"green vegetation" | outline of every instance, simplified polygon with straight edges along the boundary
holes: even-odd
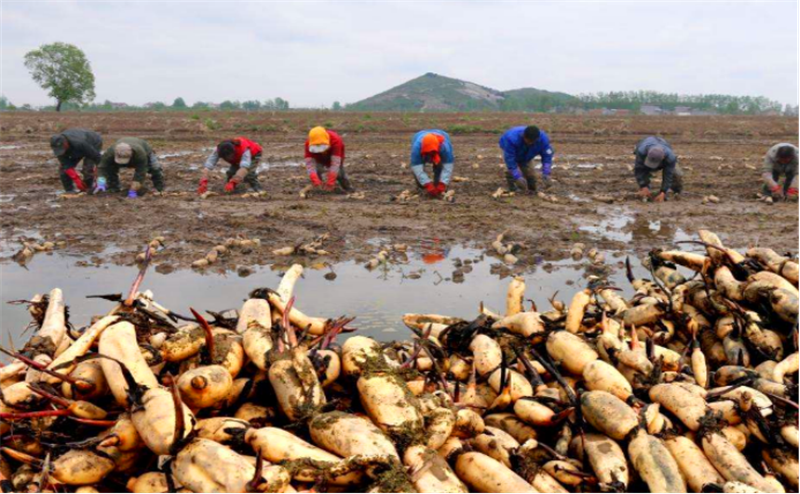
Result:
[[[55,111],[61,111],[63,103],[72,102],[79,104],[92,101],[95,97],[94,86],[94,76],[89,62],[82,50],[71,44],[58,42],[44,45],[25,54],[25,64],[35,82],[48,92],[48,95],[57,101]]]

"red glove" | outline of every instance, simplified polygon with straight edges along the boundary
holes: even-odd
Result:
[[[331,190],[334,188],[336,181],[337,177],[333,174],[329,172],[327,177],[326,184],[326,188]]]
[[[437,187],[437,191],[438,195],[441,195],[445,193],[447,186],[442,182],[440,182]]]
[[[65,172],[70,178],[74,183],[78,189],[83,192],[87,190],[86,186],[74,168],[69,168]]]
[[[198,194],[203,194],[207,192],[208,188],[208,179],[203,177],[200,181],[197,191]]]
[[[236,183],[235,181],[231,180],[226,184],[224,189],[226,193],[233,193],[237,184]]]
[[[796,197],[798,196],[798,189],[796,188],[788,188],[787,191],[787,196],[791,196]]]
[[[776,193],[780,192],[782,187],[781,186],[780,184],[777,184],[770,188],[770,190],[772,193]]]
[[[317,173],[314,172],[310,174],[310,178],[312,183],[314,186],[318,186],[322,185],[322,183]]]
[[[428,182],[430,183],[425,184],[424,187],[430,197],[437,197],[439,193],[438,192],[436,187],[432,182]]]

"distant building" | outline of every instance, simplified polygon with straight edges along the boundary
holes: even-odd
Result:
[[[682,116],[688,116],[692,115],[692,110],[690,107],[686,106],[676,106],[674,111],[675,115]]]
[[[130,106],[126,103],[118,103],[112,102],[111,104],[111,108],[114,109],[122,109],[127,108]]]
[[[596,116],[605,115],[607,110],[608,109],[602,108],[600,109],[591,109],[586,112],[587,115]]]
[[[614,111],[614,115],[619,116],[628,116],[632,113],[631,110],[627,109],[616,109],[612,111]]]
[[[653,105],[642,105],[640,108],[640,113],[644,115],[660,115],[664,113],[664,111],[661,107]]]

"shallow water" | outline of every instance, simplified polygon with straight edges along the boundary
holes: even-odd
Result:
[[[408,252],[407,261],[387,265],[371,271],[352,261],[306,270],[295,290],[297,307],[309,314],[322,317],[355,316],[354,326],[363,334],[386,340],[405,338],[410,334],[402,323],[402,315],[409,312],[438,313],[466,318],[476,318],[480,302],[501,313],[505,306],[505,295],[510,278],[493,273],[492,265],[498,266],[499,261],[473,248],[458,246],[447,248],[420,245]],[[30,336],[20,334],[30,319],[24,306],[8,305],[9,301],[28,298],[58,286],[63,290],[70,309],[70,321],[77,326],[86,325],[92,316],[104,313],[112,307],[112,303],[101,299],[87,299],[89,295],[127,292],[138,271],[137,267],[109,265],[86,266],[87,258],[56,252],[37,254],[25,268],[11,262],[0,265],[2,280],[0,287],[0,321],[3,331],[2,344],[7,344],[9,334],[18,347]],[[273,266],[254,269],[251,275],[242,278],[234,272],[207,274],[185,269],[163,275],[150,268],[141,287],[152,290],[157,301],[175,312],[186,315],[190,313],[189,306],[199,310],[207,309],[218,312],[226,309],[239,308],[251,290],[261,287],[277,288],[284,267]],[[542,310],[549,308],[548,298],[558,289],[559,299],[567,303],[574,292],[586,285],[588,260],[579,261],[565,260],[557,262],[542,262],[522,274],[527,284],[526,296]],[[619,264],[625,259],[606,252],[606,263],[614,268],[608,280],[629,295],[632,291]],[[648,276],[637,260],[632,259],[638,276]],[[462,281],[451,276],[459,263],[464,276]]]

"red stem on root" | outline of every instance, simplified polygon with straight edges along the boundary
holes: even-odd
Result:
[[[194,309],[190,307],[191,312],[205,333],[205,338],[206,346],[208,353],[210,361],[213,363],[214,356],[215,352],[215,346],[213,333],[212,329],[205,318],[201,315]]]
[[[70,383],[84,393],[94,390],[94,386],[86,381],[79,380],[67,375],[48,369],[43,365],[19,353],[10,352],[1,347],[0,348],[0,352],[15,358],[30,366],[37,370],[63,381]]]
[[[0,419],[7,420],[21,420],[37,418],[60,416],[66,416],[72,413],[66,409],[59,409],[55,410],[50,410],[30,412],[0,412]]]
[[[143,264],[134,282],[131,287],[128,297],[124,302],[124,306],[131,307],[135,301],[135,297],[143,280],[150,263],[151,259],[151,249],[149,243],[145,251],[145,259]]]

